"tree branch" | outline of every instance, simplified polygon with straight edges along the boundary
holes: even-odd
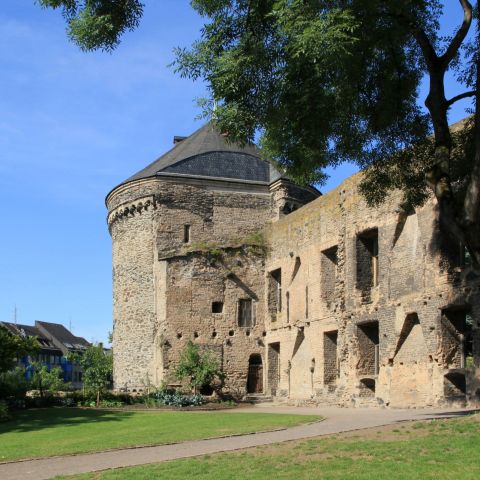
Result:
[[[475,91],[469,91],[461,94],[457,95],[449,100],[447,102],[447,106],[449,107],[459,100],[470,97],[474,96],[478,93]]]
[[[389,0],[384,0],[383,3],[385,7],[385,14],[390,16],[409,28],[421,49],[429,71],[433,70],[437,63],[439,58],[432,44],[425,31],[416,24],[414,20],[400,11],[393,11],[389,9]]]
[[[443,65],[445,69],[454,58],[458,51],[470,28],[473,16],[473,11],[472,6],[468,0],[459,0],[462,7],[464,11],[464,17],[463,22],[461,26],[455,35],[447,49],[445,53],[439,58]]]
[[[423,55],[429,71],[430,72],[434,69],[437,64],[439,59],[431,42],[424,30],[413,24],[411,24],[412,32],[423,53]]]

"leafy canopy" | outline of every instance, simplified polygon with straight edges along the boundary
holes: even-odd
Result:
[[[17,359],[19,359],[26,355],[32,355],[39,351],[39,346],[35,337],[26,337],[14,335],[4,327],[0,325],[0,373],[9,371],[13,369],[17,363]]]
[[[98,392],[105,390],[109,388],[113,371],[113,358],[111,352],[105,351],[102,344],[97,344],[89,347],[80,355],[72,358],[73,361],[78,361],[83,370],[83,382],[86,388]]]
[[[363,191],[371,205],[381,202],[390,189],[402,188],[409,206],[421,205],[428,195],[424,172],[431,166],[432,143],[425,140],[429,132],[428,116],[419,108],[418,86],[427,69],[415,32],[424,32],[433,48],[445,50],[451,38],[439,38],[438,33],[443,1],[434,0],[191,0],[191,5],[206,21],[200,37],[190,48],[176,48],[175,68],[184,77],[206,80],[211,97],[202,101],[205,116],[214,116],[222,130],[227,131],[232,140],[251,141],[259,135],[265,156],[277,161],[295,179],[303,183],[323,182],[326,178],[324,168],[348,161],[356,163],[362,168],[370,166],[363,184]],[[119,44],[122,34],[137,27],[143,14],[143,3],[139,0],[36,0],[44,7],[61,9],[67,21],[69,37],[84,50],[101,49],[111,51]],[[473,88],[475,84],[475,58],[478,47],[476,38],[469,38],[452,64],[460,84]],[[467,166],[459,169],[468,171],[468,159],[461,148],[455,158]],[[406,148],[415,145],[419,152],[414,156]]]
[[[209,19],[199,39],[190,50],[178,49],[176,67],[182,76],[206,79],[211,91],[211,97],[220,102],[215,114],[221,127],[235,138],[253,140],[257,132],[261,131],[261,143],[267,155],[277,160],[294,177],[304,182],[323,181],[325,167],[352,160],[364,166],[425,138],[428,123],[417,102],[417,88],[422,75],[418,49],[408,26],[398,22],[398,15],[415,18],[434,37],[438,27],[439,1],[386,2],[379,0],[324,1],[318,0],[262,0],[255,2],[244,0],[195,0],[192,6]]]
[[[55,367],[49,370],[48,367],[40,362],[32,362],[30,368],[32,369],[33,373],[31,380],[31,387],[40,391],[41,396],[43,397],[45,391],[54,392],[69,390],[70,384],[63,380],[63,373],[61,367]]]
[[[46,8],[61,9],[68,25],[67,30],[69,37],[85,51],[99,48],[111,52],[120,42],[120,38],[125,32],[136,28],[143,13],[143,3],[138,0],[37,0],[40,5]]]

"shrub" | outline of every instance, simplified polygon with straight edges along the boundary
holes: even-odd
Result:
[[[178,392],[172,393],[167,392],[169,391],[158,391],[154,396],[154,397],[160,405],[164,405],[181,407],[192,406],[201,406],[204,402],[204,397],[198,394],[190,395],[184,395]]]
[[[224,378],[224,374],[216,360],[212,356],[211,352],[207,351],[201,351],[199,346],[189,341],[181,356],[180,361],[175,373],[176,378],[183,381],[187,381],[188,387],[192,389],[195,394],[203,387],[213,387],[215,382],[218,382],[220,387],[223,385]]]
[[[70,384],[63,380],[63,373],[61,367],[55,367],[49,370],[47,366],[39,362],[32,362],[31,367],[33,374],[31,381],[32,387],[40,392],[40,397],[43,398],[49,395],[44,395],[48,392],[53,393],[70,389]]]
[[[85,387],[87,390],[94,391],[96,396],[96,406],[100,406],[100,397],[106,393],[111,383],[111,378],[113,370],[113,360],[111,352],[106,351],[101,344],[96,344],[85,350],[82,355],[78,357],[72,356],[72,358],[78,361],[82,367],[84,372],[83,377]]]
[[[8,406],[6,401],[2,400],[0,400],[0,422],[3,422],[8,420],[11,418],[10,415]]]
[[[25,398],[26,393],[30,388],[29,382],[25,377],[25,369],[22,367],[18,367],[11,371],[0,373],[0,399],[11,399],[8,401],[17,400],[21,400]]]

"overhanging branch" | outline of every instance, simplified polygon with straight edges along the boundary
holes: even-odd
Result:
[[[456,102],[465,98],[471,97],[476,95],[477,92],[475,91],[467,91],[469,92],[465,92],[454,97],[447,101],[447,106],[449,107]]]
[[[461,26],[455,35],[447,49],[445,53],[439,58],[443,65],[445,69],[454,58],[458,51],[470,28],[473,16],[473,11],[472,6],[468,0],[459,0],[464,12],[464,18]]]

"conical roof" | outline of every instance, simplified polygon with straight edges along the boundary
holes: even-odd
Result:
[[[283,176],[270,163],[260,158],[258,149],[252,144],[242,146],[228,141],[227,136],[220,133],[212,123],[207,123],[193,134],[176,144],[173,148],[136,174],[128,178],[124,183],[136,180],[155,176],[166,175],[170,176],[207,177],[215,179],[231,179],[239,181],[259,182],[268,184]]]

